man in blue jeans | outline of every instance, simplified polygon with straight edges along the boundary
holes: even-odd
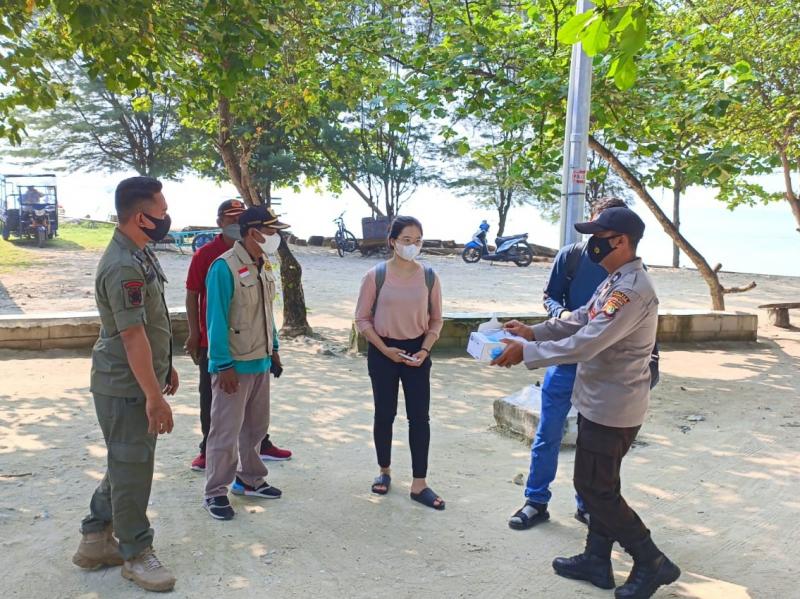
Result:
[[[509,527],[516,530],[525,530],[549,519],[548,504],[552,494],[549,488],[556,475],[559,452],[567,415],[571,407],[571,397],[576,374],[577,364],[551,366],[547,369],[541,389],[541,401],[540,420],[531,449],[531,463],[525,491],[526,503],[508,520]],[[597,288],[608,276],[608,272],[598,264],[593,263],[587,255],[584,242],[580,242],[563,247],[556,256],[544,294],[544,305],[550,317],[564,318],[587,303]],[[594,211],[593,218],[608,208],[627,206],[623,200],[616,198],[607,198],[600,201]],[[577,510],[574,518],[588,525],[588,515],[580,497],[576,495]]]

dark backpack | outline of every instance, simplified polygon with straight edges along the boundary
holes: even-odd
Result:
[[[586,246],[586,242],[579,242],[571,245],[567,251],[565,263],[565,276],[567,283],[567,296],[568,298],[571,281],[572,283],[578,270],[583,252]],[[653,389],[658,383],[660,379],[660,372],[659,367],[660,353],[658,343],[656,342],[652,351],[649,366],[651,379],[650,384],[650,389]]]
[[[386,278],[387,266],[387,262],[381,262],[376,268],[375,280],[376,292],[372,308],[372,314],[374,318],[377,306],[379,295]],[[428,312],[430,315],[431,307],[431,293],[435,280],[435,274],[431,266],[423,265],[424,269],[425,281],[428,292]]]
[[[566,293],[567,299],[567,303],[569,303],[569,295],[571,284],[574,279],[580,264],[581,258],[584,250],[586,246],[586,242],[578,242],[571,245],[567,251],[565,263],[565,277],[567,284],[567,289]]]

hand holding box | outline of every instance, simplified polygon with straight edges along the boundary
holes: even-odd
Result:
[[[501,355],[506,346],[502,341],[504,339],[513,340],[525,344],[528,340],[511,334],[502,329],[489,332],[482,332],[480,331],[471,333],[467,349],[468,353],[477,360],[483,362],[491,362]]]

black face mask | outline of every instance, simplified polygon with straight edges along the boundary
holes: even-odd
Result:
[[[152,229],[140,227],[145,234],[152,240],[156,242],[161,241],[166,236],[170,229],[171,225],[171,217],[167,214],[163,219],[159,219],[143,212],[143,216],[151,222],[156,227]]]
[[[587,247],[589,259],[594,263],[599,263],[617,248],[611,246],[610,241],[621,236],[617,235],[606,238],[600,238],[594,235],[588,240]]]

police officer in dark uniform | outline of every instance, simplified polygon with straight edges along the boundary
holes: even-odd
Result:
[[[171,432],[173,427],[172,411],[164,396],[174,394],[178,388],[178,376],[172,365],[172,333],[164,293],[165,275],[148,242],[161,240],[169,230],[170,222],[161,182],[150,177],[134,177],[122,181],[116,189],[115,201],[119,224],[97,268],[95,294],[102,327],[92,355],[91,389],[98,418],[108,451],[107,471],[91,500],[90,513],[81,524],[82,540],[73,560],[76,565],[90,569],[122,564],[122,575],[148,591],[168,591],[174,587],[175,578],[159,561],[152,549],[153,534],[146,512],[152,484],[156,441],[157,435]]]

